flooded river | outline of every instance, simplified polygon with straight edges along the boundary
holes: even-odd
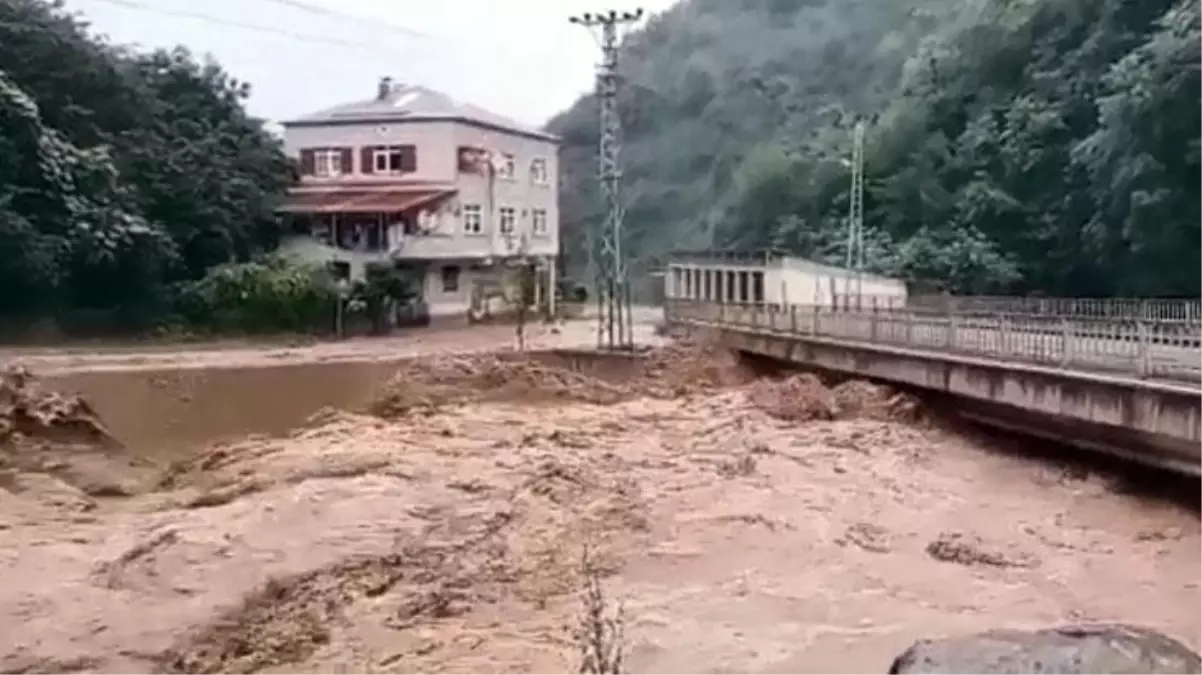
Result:
[[[1003,443],[961,434],[906,407],[850,405],[811,380],[763,381],[715,355],[681,351],[653,357],[657,368],[629,382],[607,369],[583,374],[522,357],[441,357],[399,362],[383,356],[354,363],[242,363],[240,368],[51,367],[45,386],[85,392],[122,448],[35,444],[7,450],[0,493],[0,553],[6,583],[0,589],[0,628],[8,638],[0,662],[4,672],[572,672],[577,666],[570,630],[579,613],[580,556],[588,548],[612,604],[623,607],[628,672],[884,672],[895,655],[918,638],[996,627],[1027,627],[1082,620],[1118,620],[1156,627],[1199,648],[1199,524],[1196,510],[1116,489],[1111,478],[1074,466],[1009,454]]]

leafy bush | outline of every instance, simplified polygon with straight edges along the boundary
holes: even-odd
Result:
[[[296,263],[276,256],[269,256],[255,261],[217,266],[198,281],[182,285],[179,295],[179,312],[189,323],[211,331],[249,333],[280,332],[325,332],[333,329],[338,303],[339,290],[332,276],[321,266]]]

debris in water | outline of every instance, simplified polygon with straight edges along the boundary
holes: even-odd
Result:
[[[982,565],[1000,567],[1034,567],[1038,562],[1028,554],[1002,552],[987,545],[978,537],[957,533],[943,532],[926,547],[926,553],[936,560],[970,566]]]

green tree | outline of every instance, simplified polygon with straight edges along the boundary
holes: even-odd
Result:
[[[276,245],[281,231],[273,210],[291,178],[279,141],[244,110],[250,88],[210,61],[200,62],[183,49],[143,53],[113,46],[95,36],[59,2],[9,0],[0,4],[0,252],[0,280],[10,292],[0,295],[0,315],[53,316],[85,309],[144,318],[169,314],[179,283],[201,279],[215,266],[249,260]]]

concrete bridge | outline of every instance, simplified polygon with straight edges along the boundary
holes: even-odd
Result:
[[[951,398],[964,416],[992,425],[1047,438],[1192,475],[1202,475],[1202,351],[1196,319],[1088,316],[1070,313],[989,312],[970,302],[965,307],[848,309],[825,306],[742,304],[673,299],[666,303],[666,319],[672,328],[713,334],[734,350],[811,367],[912,387]]]

